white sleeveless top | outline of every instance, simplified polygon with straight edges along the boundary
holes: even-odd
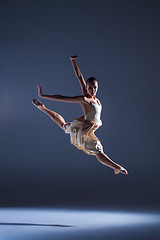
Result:
[[[88,121],[93,121],[97,122],[101,121],[100,119],[101,115],[102,105],[100,104],[91,102],[92,106],[91,110],[85,115],[84,114],[84,119]]]

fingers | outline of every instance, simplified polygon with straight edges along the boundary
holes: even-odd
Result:
[[[70,60],[74,60],[79,57],[77,56],[72,56],[71,55]]]
[[[38,92],[41,92],[42,91],[40,86],[37,84]]]
[[[40,89],[41,88],[37,83],[37,88]]]
[[[39,97],[43,96],[42,95],[42,91],[41,88],[37,83],[38,93]]]

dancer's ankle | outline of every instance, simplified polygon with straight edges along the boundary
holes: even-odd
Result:
[[[42,111],[42,110],[46,109],[45,108],[44,104],[37,106],[38,109]]]

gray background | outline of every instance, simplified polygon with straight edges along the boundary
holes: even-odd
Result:
[[[0,97],[1,95],[0,132],[1,143],[0,180],[1,197],[0,206],[60,206],[110,208],[135,208],[160,209],[159,176],[160,167],[158,145],[159,115],[159,45],[160,39],[159,24],[160,17],[159,13],[160,1],[69,1],[2,1],[0,10],[1,26],[0,48],[1,56]],[[101,117],[103,124],[96,132],[97,137],[101,140],[105,152],[111,159],[125,167],[130,172],[128,176],[114,174],[112,170],[99,163],[95,157],[87,155],[70,144],[70,138],[47,116],[34,107],[31,102],[32,98],[37,98],[36,83],[41,84],[44,94],[59,94],[67,96],[81,95],[81,89],[75,75],[69,57],[73,55],[79,55],[77,62],[85,78],[93,76],[99,80],[99,89],[97,95],[103,106]],[[68,123],[83,113],[80,105],[46,100],[42,99],[46,106],[62,115]]]

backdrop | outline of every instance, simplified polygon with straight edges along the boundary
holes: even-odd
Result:
[[[1,206],[50,206],[112,208],[131,208],[160,209],[159,174],[160,167],[158,146],[159,128],[159,67],[160,17],[159,12],[160,2],[155,0],[149,1],[118,1],[114,0],[110,1],[71,1],[42,1],[6,1],[1,2],[0,16],[1,20],[1,36],[0,40],[1,62],[0,92],[1,102],[0,123],[1,151],[0,172]],[[46,106],[62,115],[67,123],[84,114],[80,105],[40,99],[37,94],[36,83],[41,86],[44,94],[60,94],[66,96],[72,96],[81,95],[81,89],[72,67],[70,59],[71,55],[78,55],[77,63],[85,79],[92,76],[96,77],[100,83],[97,97],[102,103],[102,113],[101,117],[103,124],[96,132],[104,148],[104,152],[114,161],[128,169],[129,175],[115,175],[112,170],[98,162],[96,157],[87,155],[70,144],[70,136],[66,134],[46,115],[33,106],[31,100],[38,97]]]

